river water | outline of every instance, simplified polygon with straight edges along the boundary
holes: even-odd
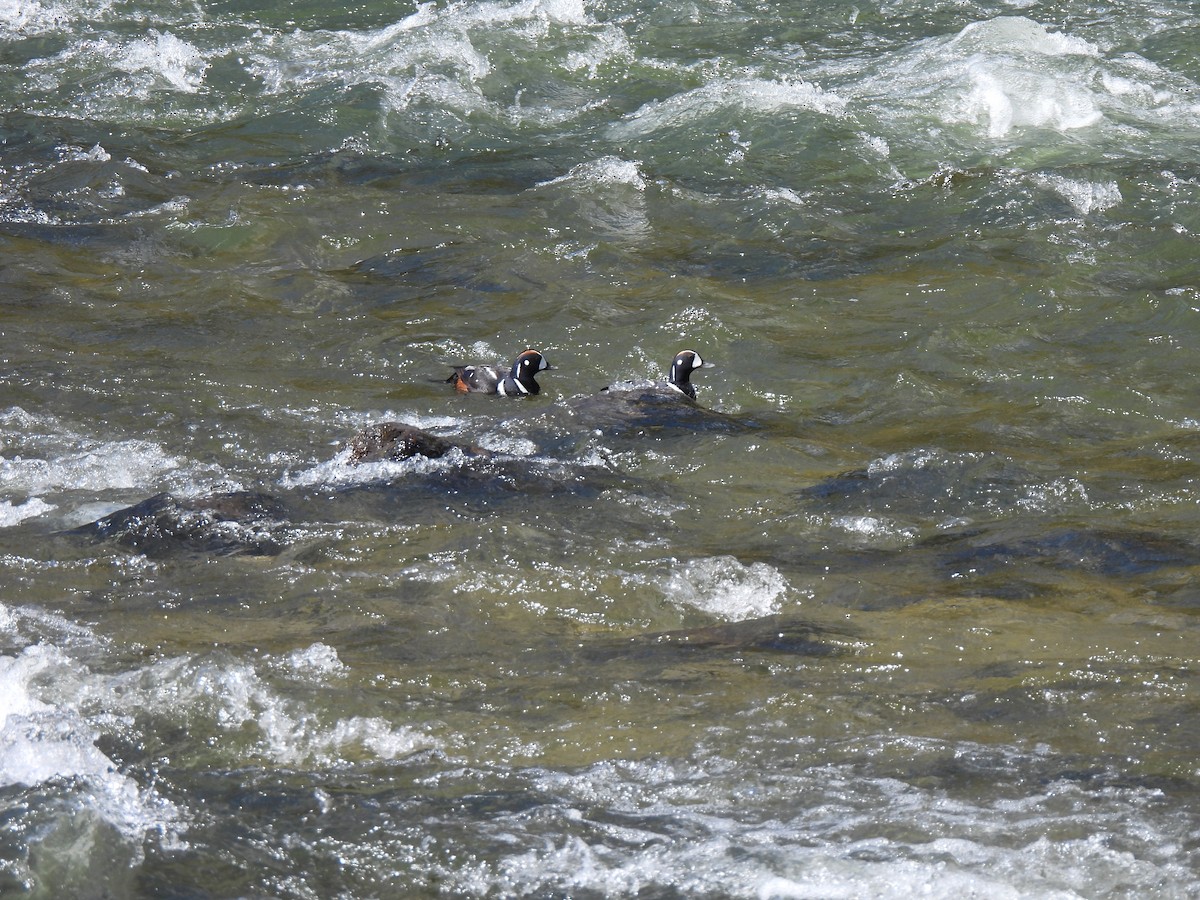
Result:
[[[0,896],[9,897],[281,897],[1187,898],[1200,896],[1199,416],[1194,358],[1200,339],[1200,13],[1190,0],[667,2],[548,0],[336,4],[111,0],[0,0]],[[263,493],[267,516],[218,524],[210,541],[171,528],[73,530],[166,491],[182,504],[236,491]],[[674,352],[690,346],[716,365],[696,373],[700,411],[594,418],[592,396],[611,382],[663,378]],[[361,426],[394,419],[491,453],[347,466],[342,446]],[[550,359],[536,398],[458,395],[444,381],[453,363],[507,361],[528,345]]]

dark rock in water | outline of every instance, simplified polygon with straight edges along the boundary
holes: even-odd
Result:
[[[648,636],[647,640],[659,647],[674,647],[683,650],[712,652],[731,651],[753,651],[811,656],[830,656],[840,651],[829,641],[827,632],[808,623],[777,616],[772,616],[739,622],[665,632]]]
[[[1017,505],[1040,481],[1039,475],[1025,470],[1016,463],[995,454],[959,454],[919,450],[899,454],[866,468],[841,473],[801,489],[797,495],[808,507],[834,515],[855,515],[878,514],[919,519],[935,519],[994,515],[994,509]]]
[[[707,409],[679,392],[656,383],[640,387],[607,389],[595,395],[575,399],[567,403],[577,420],[588,427],[614,434],[645,430],[675,430],[697,432],[738,433],[752,430],[759,426],[753,422]]]
[[[801,489],[797,493],[802,498],[820,500],[836,500],[855,497],[868,491],[871,486],[871,478],[867,469],[857,469],[831,476],[819,482]]]
[[[437,459],[456,449],[468,455],[488,455],[487,451],[475,446],[459,444],[436,436],[410,425],[389,421],[368,426],[353,437],[348,444],[350,451],[347,462],[353,465],[369,462],[405,460],[416,456]]]
[[[685,658],[737,655],[751,652],[823,657],[835,655],[842,652],[847,635],[790,617],[775,615],[738,622],[640,635],[619,641],[602,641],[588,648],[588,655],[599,659],[632,658],[670,662]]]
[[[335,492],[320,491],[317,495],[288,498],[300,515],[308,512],[311,503],[327,504],[335,495],[338,502],[354,502],[360,510],[367,506],[377,511],[371,514],[395,519],[402,507],[405,518],[443,517],[450,508],[474,515],[508,508],[513,502],[524,503],[532,496],[579,497],[594,498],[630,479],[610,466],[590,461],[586,463],[544,455],[512,455],[474,445],[447,440],[399,422],[383,422],[364,429],[353,438],[334,461],[356,475],[354,467],[363,465],[361,481],[353,478],[337,483]],[[419,466],[397,472],[367,468],[370,463],[424,459],[439,459],[457,451],[462,457],[449,456],[453,465]],[[319,518],[328,514],[314,507],[311,514]],[[544,509],[540,516],[554,515],[556,510]]]
[[[256,492],[241,491],[194,498],[178,498],[168,493],[162,493],[68,532],[98,540],[110,540],[151,557],[161,557],[180,552],[268,556],[280,553],[284,545],[275,533],[288,522],[288,513],[283,504],[274,497]]]
[[[944,550],[942,566],[956,570],[968,567],[978,573],[984,573],[1020,562],[1040,564],[1057,569],[1072,569],[1092,572],[1106,576],[1127,577],[1142,575],[1169,567],[1200,566],[1200,546],[1171,536],[1145,531],[1070,529],[1056,529],[1040,535],[1016,537],[1009,539],[973,531],[960,536],[942,535],[935,544]]]

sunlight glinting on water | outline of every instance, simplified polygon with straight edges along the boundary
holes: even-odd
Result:
[[[1192,349],[1200,339],[1197,13],[1189,3],[807,3],[461,2],[340,6],[62,2],[0,3],[0,658],[0,895],[141,896],[1184,897],[1196,893],[1196,482],[1200,468]],[[457,392],[447,378],[461,364],[509,366],[527,346],[551,363],[525,400]],[[381,422],[401,422],[429,441],[414,456],[359,456],[362,435]],[[696,403],[663,383],[685,347],[715,365],[692,372]]]

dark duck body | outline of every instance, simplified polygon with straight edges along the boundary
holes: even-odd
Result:
[[[696,389],[689,379],[697,369],[714,367],[695,351],[688,349],[675,353],[666,382],[626,382],[610,385],[594,396],[581,398],[572,402],[570,406],[580,420],[591,427],[610,433],[618,433],[649,428],[677,429],[687,431],[741,431],[748,426],[731,417],[703,408],[696,403]]]
[[[477,393],[496,394],[509,397],[519,397],[536,395],[541,391],[535,376],[540,372],[552,368],[541,353],[532,349],[527,349],[517,356],[510,369],[506,370],[501,366],[471,365],[456,367],[446,382],[454,385],[456,390],[463,393]]]
[[[712,368],[714,364],[705,362],[697,352],[689,349],[680,351],[674,357],[666,383],[656,383],[640,389],[633,388],[634,392],[644,393],[648,391],[663,393],[669,397],[679,394],[693,401],[697,398],[696,388],[690,382],[691,373],[700,368]],[[629,391],[618,386],[610,386],[602,389],[609,392]]]

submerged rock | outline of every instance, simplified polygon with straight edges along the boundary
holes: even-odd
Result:
[[[1188,541],[1155,532],[1139,530],[1057,528],[1039,535],[1026,535],[1009,538],[978,532],[943,535],[926,543],[942,551],[942,566],[953,571],[969,569],[977,573],[1005,570],[1018,563],[1034,563],[1057,569],[1079,570],[1112,577],[1131,577],[1151,573],[1164,568],[1200,566],[1200,547]]]
[[[405,460],[416,456],[437,459],[455,450],[474,456],[485,456],[489,453],[480,447],[456,443],[436,436],[413,426],[398,422],[388,421],[369,426],[363,429],[348,442],[349,452],[346,463],[353,465],[370,462]]]
[[[665,390],[659,385],[651,383],[643,386],[609,388],[595,395],[573,399],[567,403],[577,421],[591,428],[616,435],[634,431],[653,430],[673,430],[697,432],[738,433],[755,429],[756,423],[706,408],[679,392]]]
[[[742,621],[639,635],[625,639],[601,641],[588,648],[587,655],[601,659],[634,658],[667,662],[689,657],[720,657],[750,652],[823,657],[843,653],[850,637],[846,634],[788,616],[773,615]]]
[[[833,515],[882,515],[942,521],[952,518],[991,517],[997,508],[1017,507],[1045,482],[1040,475],[996,453],[955,453],[932,449],[917,449],[889,455],[874,461],[865,468],[842,472],[800,489],[796,495],[809,509]]]
[[[266,556],[280,553],[284,544],[276,533],[289,522],[287,510],[277,498],[259,492],[239,491],[194,498],[178,498],[168,493],[162,493],[68,532],[97,540],[110,540],[151,557],[160,557],[182,552]]]

